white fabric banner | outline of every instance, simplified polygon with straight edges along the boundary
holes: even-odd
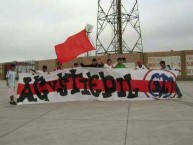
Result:
[[[177,71],[151,70],[131,70],[127,68],[123,69],[114,69],[92,68],[84,68],[80,67],[72,69],[65,69],[58,71],[50,72],[50,74],[46,74],[34,75],[30,73],[23,73],[19,74],[19,78],[17,96],[17,100],[18,104],[46,103],[53,102],[77,101],[86,100],[99,100],[103,101],[126,100],[141,100],[162,99],[175,98],[176,94],[175,85],[176,81]]]

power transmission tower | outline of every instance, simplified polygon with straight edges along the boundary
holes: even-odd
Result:
[[[138,1],[134,0],[133,6],[131,7],[130,12],[126,12],[128,11],[124,5],[123,4],[121,0],[112,0],[110,4],[110,6],[105,12],[105,6],[102,5],[102,2],[106,1],[107,3],[107,0],[98,0],[98,4],[97,25],[97,30],[96,47],[97,49],[96,54],[101,54],[116,53],[120,54],[125,53],[139,52],[143,52],[142,38],[140,24],[138,6]],[[131,46],[127,40],[126,42],[127,37],[124,34],[128,33],[127,28],[129,24],[134,31],[135,33],[136,39],[131,41],[134,41],[133,45]],[[112,33],[112,39],[108,34],[108,33]],[[130,37],[129,41],[132,39]],[[107,42],[107,38],[108,40],[110,42]]]

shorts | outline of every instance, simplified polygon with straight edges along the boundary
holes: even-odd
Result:
[[[15,92],[15,88],[13,87],[8,87],[8,95],[10,96],[14,96]]]

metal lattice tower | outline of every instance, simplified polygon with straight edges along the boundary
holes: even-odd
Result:
[[[138,6],[138,1],[134,0],[134,4],[129,13],[128,13],[126,8],[123,4],[121,0],[112,0],[109,9],[105,10],[101,3],[108,0],[98,0],[98,5],[97,24],[97,30],[96,47],[97,49],[96,54],[100,54],[119,53],[119,54],[126,53],[139,52],[143,52],[142,38],[140,24]],[[129,44],[124,35],[126,33],[130,33],[127,31],[127,27],[129,26],[129,24],[136,34],[136,40],[134,40],[133,46],[127,44]],[[112,33],[112,38],[107,37],[109,36],[102,37],[104,34],[105,29],[106,30],[110,33]],[[104,38],[110,40],[109,42],[105,42]],[[131,39],[133,38],[128,38]]]

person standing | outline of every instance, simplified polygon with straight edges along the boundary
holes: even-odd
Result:
[[[102,63],[100,59],[98,59],[98,62],[96,58],[93,58],[92,60],[92,64],[84,65],[86,64],[81,63],[80,65],[83,67],[89,67],[102,68],[104,66],[103,61]]]
[[[120,56],[117,60],[117,64],[116,64],[115,68],[126,68],[124,64],[123,63],[122,57],[121,59]]]
[[[64,69],[62,67],[62,63],[58,62],[57,63],[57,67],[53,70],[56,71]]]
[[[42,66],[42,70],[36,70],[30,69],[33,73],[34,74],[49,74],[48,70],[47,72],[47,67],[48,66],[44,65]]]
[[[138,70],[147,70],[147,68],[143,65],[141,61],[137,61],[137,65],[135,69]]]
[[[170,66],[165,64],[165,61],[160,61],[161,70],[170,70],[168,71],[172,70]],[[177,83],[175,83],[176,85],[175,86],[176,92],[178,96],[178,98],[181,98],[182,96],[182,94],[177,84]],[[173,70],[179,71],[181,70],[175,69]]]
[[[74,68],[79,67],[79,63],[78,62],[74,62],[73,67]]]
[[[104,65],[104,68],[113,68],[112,60],[111,59],[107,59],[107,64]]]
[[[16,66],[15,64],[11,64],[11,69],[7,71],[6,77],[6,81],[8,88],[8,94],[10,97],[10,104],[13,105],[17,105],[17,104],[14,99],[15,87],[16,78],[17,74],[14,70],[15,70]]]

